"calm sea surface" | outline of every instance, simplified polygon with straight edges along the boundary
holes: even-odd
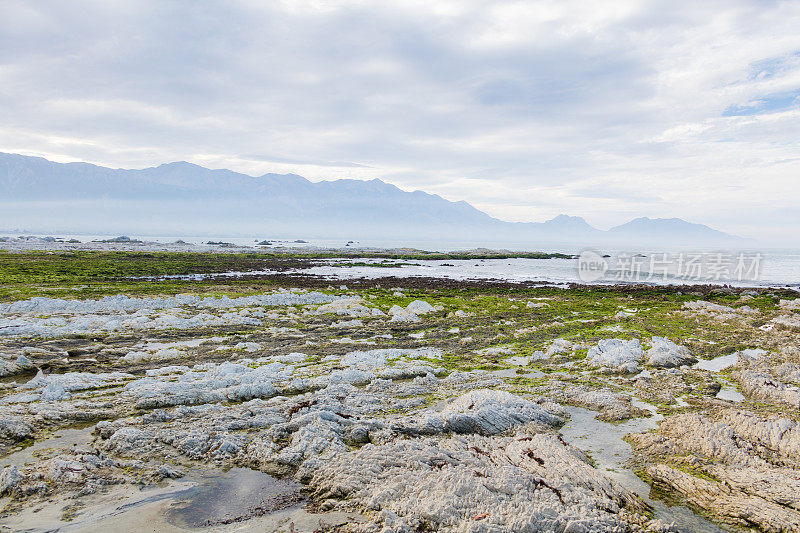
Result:
[[[727,284],[737,286],[765,286],[788,287],[800,290],[800,250],[756,249],[704,249],[700,248],[674,249],[632,247],[627,249],[557,244],[543,244],[500,242],[390,241],[367,240],[355,241],[320,239],[299,243],[292,239],[270,240],[274,247],[331,248],[412,248],[429,251],[446,252],[484,248],[499,250],[559,252],[577,256],[586,250],[592,250],[606,262],[607,269],[603,276],[589,282],[598,283],[636,282],[658,284]],[[559,284],[589,281],[579,273],[579,261],[575,259],[540,259],[434,260],[392,261],[358,259],[354,260],[337,260],[297,272],[326,276],[336,280],[362,277],[407,276],[440,277],[462,280],[477,280],[538,281]],[[135,239],[166,244],[180,240],[194,244],[204,244],[209,241],[222,241],[241,246],[254,246],[263,239],[251,237],[129,235]],[[51,236],[88,242],[110,238],[98,235],[53,235]],[[341,266],[349,262],[367,263],[366,266]],[[398,264],[393,268],[387,268],[388,262]]]

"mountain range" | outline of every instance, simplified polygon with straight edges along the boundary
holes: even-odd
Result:
[[[37,157],[0,153],[0,229],[24,228],[30,232],[120,233],[158,235],[248,235],[356,239],[412,239],[469,241],[579,244],[584,246],[637,243],[655,245],[746,245],[747,240],[677,218],[665,219],[638,218],[605,231],[593,227],[580,217],[561,215],[542,223],[512,223],[496,219],[463,201],[452,202],[422,191],[407,192],[377,178],[369,181],[346,179],[312,182],[296,174],[267,174],[255,177],[227,170],[213,170],[185,162],[176,162],[139,170],[113,169],[85,163],[57,163]]]

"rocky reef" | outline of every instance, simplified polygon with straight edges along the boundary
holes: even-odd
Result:
[[[220,530],[272,528],[277,531],[472,531],[715,531],[739,527],[781,532],[800,530],[800,342],[791,324],[800,316],[798,300],[769,292],[680,294],[673,289],[647,291],[475,286],[384,286],[374,280],[351,286],[238,286],[239,291],[143,295],[122,293],[98,298],[34,297],[0,303],[0,406],[1,491],[5,503],[0,522],[13,528],[112,528],[121,515],[102,511],[112,497],[127,502],[123,516],[147,516],[151,528],[185,527],[184,498],[215,480],[257,472],[259,492],[237,493],[236,501],[263,498],[235,514],[231,508],[204,522]],[[578,413],[592,413],[594,434],[575,439]],[[619,457],[597,455],[612,436]],[[160,501],[174,511],[150,509]]]

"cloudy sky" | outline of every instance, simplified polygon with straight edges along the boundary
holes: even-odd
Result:
[[[58,161],[86,161],[112,167],[139,168],[177,160],[249,173],[294,172],[312,179],[379,177],[406,190],[421,189],[455,200],[465,200],[499,218],[515,221],[541,221],[561,213],[580,215],[603,229],[637,216],[680,217],[746,236],[779,239],[798,235],[800,221],[800,2],[755,1],[486,2],[465,0],[146,2],[19,1],[0,0],[0,151],[37,155]]]

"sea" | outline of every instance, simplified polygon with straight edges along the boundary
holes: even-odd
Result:
[[[705,284],[740,287],[776,287],[800,291],[800,250],[765,248],[730,249],[708,248],[685,248],[652,246],[610,247],[556,243],[408,240],[365,240],[290,238],[273,239],[257,237],[207,235],[163,236],[130,234],[129,238],[141,241],[168,244],[179,240],[189,244],[206,245],[211,242],[266,249],[283,247],[312,249],[410,249],[444,253],[479,249],[521,252],[545,252],[566,254],[571,258],[537,259],[518,258],[506,259],[390,260],[380,259],[340,259],[323,262],[295,272],[337,279],[392,277],[438,277],[459,280],[499,280],[513,282],[537,282],[565,285],[573,283],[605,284],[636,283],[659,285],[692,285]],[[117,236],[84,234],[29,234],[38,237],[53,237],[66,240],[76,239],[84,243],[105,240]],[[249,275],[253,273],[227,272],[222,274],[232,276]],[[268,246],[257,246],[265,240],[272,243]],[[18,234],[0,234],[16,239]]]

